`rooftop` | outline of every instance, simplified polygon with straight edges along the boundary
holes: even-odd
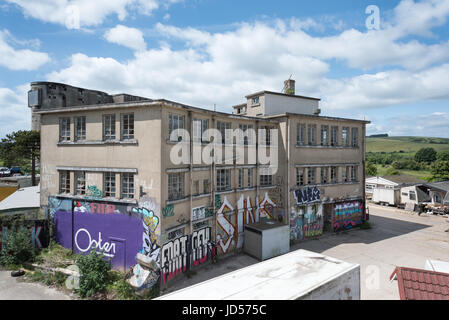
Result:
[[[445,273],[404,267],[396,267],[389,280],[397,280],[398,284],[400,299],[403,300],[449,300],[449,274]]]
[[[0,202],[0,211],[12,210],[26,208],[40,208],[40,186],[33,186],[35,187],[30,187],[18,189],[18,190]]]

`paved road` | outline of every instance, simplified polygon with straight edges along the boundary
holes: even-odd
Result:
[[[0,300],[71,300],[70,296],[67,295],[56,290],[37,283],[29,283],[21,282],[18,278],[14,278],[10,276],[10,272],[6,271],[0,271]]]
[[[444,231],[449,229],[448,219],[441,216],[422,215],[422,216],[393,208],[370,206],[370,221],[373,229],[366,230],[356,229],[342,233],[325,235],[317,240],[305,241],[294,246],[290,250],[304,249],[330,256],[339,259],[361,265],[361,293],[362,299],[375,300],[395,300],[400,298],[396,281],[390,282],[389,278],[396,266],[403,266],[419,268],[424,268],[426,259],[449,261],[449,233]],[[221,261],[217,264],[212,264],[197,271],[190,277],[173,284],[165,293],[171,292],[256,263],[259,261],[244,254],[240,254]]]

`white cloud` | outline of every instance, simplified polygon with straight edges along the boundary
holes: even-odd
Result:
[[[138,51],[142,51],[146,49],[146,44],[141,31],[137,29],[128,27],[121,25],[117,25],[116,27],[111,29],[107,31],[104,35],[107,41],[121,45],[132,49]]]
[[[344,31],[334,36],[324,37],[312,36],[303,30],[305,26],[317,27],[312,20],[301,23],[294,19],[286,21],[278,20],[273,24],[261,23],[240,23],[234,30],[218,33],[212,33],[189,27],[183,28],[157,23],[155,29],[158,34],[169,40],[174,38],[185,43],[184,49],[173,50],[166,42],[159,48],[137,52],[130,61],[120,62],[112,58],[90,57],[83,54],[73,54],[69,68],[49,74],[47,79],[114,92],[128,91],[153,98],[162,97],[209,108],[216,102],[223,110],[230,111],[230,106],[241,102],[246,94],[263,89],[281,91],[284,80],[292,73],[297,85],[297,93],[323,98],[322,107],[328,110],[382,107],[431,99],[449,99],[449,41],[429,45],[416,40],[398,41],[404,34],[401,28],[404,17],[394,17],[395,21],[384,30],[363,32],[353,29]],[[331,79],[327,76],[330,69],[329,61],[336,60],[345,61],[351,67],[364,70],[372,68],[392,68],[382,72],[368,73],[344,79]],[[127,45],[135,48],[142,47],[143,40],[137,40],[138,45]],[[424,21],[423,26],[430,28]]]
[[[41,21],[55,23],[65,26],[70,29],[76,29],[83,27],[96,26],[102,24],[105,19],[111,15],[116,15],[121,22],[132,12],[148,15],[158,8],[162,5],[165,7],[180,0],[85,0],[36,0],[32,1],[26,0],[5,0],[8,2],[18,5],[26,16],[41,20]]]
[[[5,135],[14,131],[23,130],[30,130],[31,112],[27,105],[27,92],[29,89],[29,84],[26,84],[13,89],[5,88],[0,88],[0,137],[4,137]]]
[[[17,49],[13,48],[10,44],[11,42],[16,45],[30,45],[35,46],[39,44],[37,40],[25,41],[21,41],[13,37],[8,30],[0,30],[0,66],[2,66],[12,70],[35,70],[44,64],[50,61],[48,54],[27,49]]]

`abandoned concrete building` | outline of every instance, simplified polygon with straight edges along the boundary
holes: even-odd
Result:
[[[147,288],[159,282],[165,286],[179,274],[206,262],[217,255],[231,254],[242,249],[245,237],[245,226],[261,221],[274,220],[290,226],[290,241],[298,241],[357,226],[365,220],[365,128],[368,121],[320,116],[319,99],[295,95],[295,82],[287,79],[283,93],[264,91],[246,96],[246,103],[235,106],[233,114],[212,111],[162,99],[153,100],[124,94],[116,95],[49,82],[33,82],[29,94],[33,128],[41,131],[41,203],[54,220],[56,241],[76,252],[86,252],[93,246],[111,258],[115,268],[135,270],[134,286]],[[277,157],[277,171],[268,174],[260,152],[255,152],[254,161],[239,162],[236,156],[229,158],[213,149],[211,161],[194,161],[198,155],[210,155],[209,144],[221,141],[205,138],[205,132],[213,128],[222,133],[222,144],[234,148],[241,146],[245,160],[262,146],[271,146],[268,153]],[[186,151],[188,163],[173,162],[173,154],[180,155],[176,148]],[[240,139],[227,132],[238,128],[245,133],[254,130],[254,135],[249,134]],[[181,129],[187,131],[185,135],[176,134]],[[277,135],[266,134],[275,130]]]

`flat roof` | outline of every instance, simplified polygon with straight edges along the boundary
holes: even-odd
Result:
[[[284,113],[276,114],[272,115],[264,116],[264,118],[269,118],[267,119],[284,117],[295,116],[306,117],[327,120],[334,120],[345,121],[358,122],[368,124],[372,122],[367,120],[352,119],[348,118],[333,117],[327,116],[315,115],[296,113],[286,112]]]
[[[167,294],[155,300],[291,300],[304,296],[325,284],[361,266],[302,249],[278,257],[267,260],[189,287]]]
[[[228,113],[195,107],[164,99],[158,99],[156,100],[147,100],[126,102],[114,103],[101,104],[87,105],[75,106],[63,108],[57,108],[34,111],[35,114],[42,114],[63,113],[85,111],[89,111],[105,109],[124,108],[138,107],[147,106],[164,106],[190,110],[192,111],[201,112],[229,117],[232,118],[237,118],[247,120],[254,120],[264,122],[276,122],[273,120],[262,117],[256,117],[246,116]]]
[[[40,188],[41,187],[37,186],[30,187],[24,188],[19,189],[9,196],[0,202],[0,211],[12,210],[16,209],[27,208],[40,208]]]
[[[282,93],[264,90],[262,91],[245,96],[245,98],[250,98],[255,96],[259,96],[263,94],[270,94],[283,96],[295,98],[308,99],[310,100],[321,101],[321,99],[312,97],[297,95],[286,94]]]

